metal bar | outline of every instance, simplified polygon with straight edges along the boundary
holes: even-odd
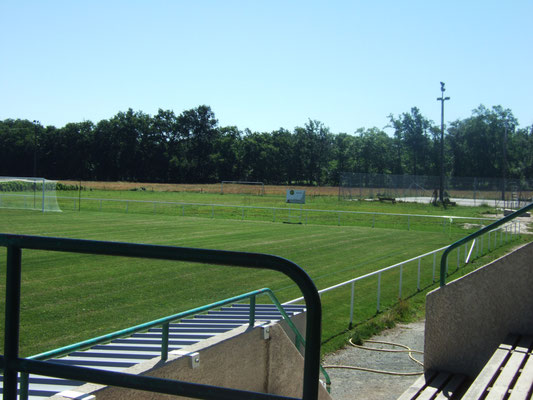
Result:
[[[419,217],[426,218],[441,219],[445,222],[448,217],[437,215],[410,214],[392,213],[378,213],[362,211],[325,210],[315,209],[306,209],[306,211],[329,213],[352,214],[363,214],[367,215],[374,214],[389,216]],[[242,206],[240,205],[212,204],[204,203],[193,203],[167,202],[159,201],[158,204],[179,205],[202,206],[211,206],[223,208],[234,208],[259,209],[270,210],[275,207]],[[101,200],[119,202],[143,203],[152,202],[152,200],[137,200],[109,199],[87,198],[80,198],[83,200],[94,201]],[[453,216],[454,219],[463,219],[485,221],[498,221],[494,218],[478,217],[471,217]],[[70,197],[65,197],[57,196],[58,199],[70,199]],[[278,207],[277,210],[286,210],[289,208],[282,208]]]
[[[42,211],[44,214],[45,210],[45,180],[43,177],[42,184]]]
[[[354,304],[354,290],[355,282],[352,282],[351,287],[351,292],[350,311],[350,315],[349,328],[351,329],[353,325]]]
[[[49,362],[23,359],[19,359],[16,363],[16,367],[21,371],[43,375],[95,383],[111,386],[117,386],[131,389],[144,390],[160,393],[202,399],[243,400],[294,399],[296,398],[275,395],[213,386],[154,377],[143,375],[137,375],[120,372],[114,372],[70,365],[63,365]],[[318,393],[313,398],[307,394],[304,386],[304,399],[316,399]],[[318,380],[315,385],[318,392]]]
[[[456,268],[458,271],[460,264],[460,249],[458,246],[457,251],[457,268]]]
[[[21,248],[10,244],[7,248],[6,290],[5,319],[4,356],[3,389],[3,398],[7,400],[15,400],[17,396],[17,386],[18,370],[16,366],[16,362],[18,358],[19,346],[20,312],[21,276]]]
[[[120,256],[185,261],[210,264],[267,269],[283,273],[295,282],[304,296],[307,308],[306,331],[307,337],[304,358],[303,399],[315,399],[318,394],[318,384],[320,361],[320,343],[321,321],[322,314],[320,297],[314,283],[305,271],[297,265],[283,258],[264,254],[224,251],[165,246],[69,239],[5,234],[0,234],[0,244],[9,248],[18,250],[18,268],[20,276],[20,248]],[[18,361],[6,357],[5,364],[8,375],[13,365],[18,365]],[[12,260],[16,251],[12,250],[7,252]],[[18,316],[16,324],[17,332],[15,343],[18,343]],[[17,316],[21,306],[17,302],[16,306]],[[8,355],[12,356],[12,347],[6,346],[9,350]],[[13,329],[10,334],[5,336],[13,339]],[[12,371],[15,375],[15,396],[16,394],[16,371]],[[9,317],[9,321],[13,326],[13,317]],[[9,284],[7,293],[13,290]],[[7,387],[10,381],[9,375],[7,381]],[[20,296],[20,285],[17,293]],[[23,363],[29,360],[18,360]],[[6,312],[8,306],[6,301]]]
[[[421,260],[419,257],[418,262],[418,267],[417,284],[417,290],[420,291],[420,287],[421,269]]]
[[[434,284],[435,280],[436,263],[436,253],[433,253],[433,262],[432,277],[432,281]]]
[[[465,264],[468,264],[469,261],[473,250],[476,243],[477,239],[474,239],[472,242],[472,244],[469,252],[468,253],[468,254],[465,260]]]
[[[296,338],[305,346],[305,354],[307,354],[307,348],[306,341],[303,337],[290,318],[289,318],[284,309],[274,294],[270,289],[265,289],[267,294],[276,307],[283,317],[283,318],[294,333]],[[320,364],[318,361],[319,368],[323,375],[326,381],[326,386],[329,393],[330,389],[331,381],[329,375],[326,371]],[[310,325],[306,324],[306,329],[308,329]],[[305,376],[304,378],[304,385],[305,383]],[[318,297],[320,301],[320,296],[318,296]],[[304,367],[304,373],[305,371],[305,365]],[[318,390],[316,394],[318,396]],[[318,374],[317,377],[318,380]]]
[[[381,311],[380,310],[380,304],[381,286],[381,273],[379,273],[378,275],[378,279],[377,296],[377,312]]]
[[[469,241],[495,229],[496,228],[503,225],[508,222],[521,215],[527,211],[533,208],[533,203],[530,204],[509,215],[504,217],[497,221],[493,223],[488,225],[481,229],[457,241],[445,249],[441,259],[440,284],[443,287],[446,283],[446,272],[445,268],[448,255],[452,250]]]
[[[28,357],[29,359],[42,360],[63,356],[75,351],[86,349],[98,344],[122,337],[129,336],[135,333],[165,324],[216,308],[246,299],[253,295],[257,295],[263,293],[267,293],[268,289],[265,288],[237,296],[186,311],[131,327],[73,344],[35,355]]]
[[[24,372],[23,371],[20,375],[20,387],[19,400],[28,400],[29,394],[29,374]]]
[[[432,251],[395,264],[379,270],[357,277],[321,290],[318,292],[321,294],[355,282],[365,279],[383,272],[397,268],[404,264],[414,261],[418,259],[441,251],[447,248],[443,247]],[[284,303],[283,304],[287,305],[295,303],[299,301],[303,300],[303,296]]]
[[[403,269],[403,265],[401,265],[400,268],[399,286],[399,299],[403,298],[402,297],[402,281]]]
[[[162,333],[161,354],[161,360],[165,362],[168,358],[168,354],[169,334],[169,323],[167,322],[162,325]]]
[[[256,296],[254,295],[250,297],[249,314],[249,327],[252,328],[254,327],[255,323],[256,300]]]

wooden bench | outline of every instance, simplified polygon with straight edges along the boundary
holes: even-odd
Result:
[[[426,374],[420,377],[410,388],[406,390],[398,400],[441,400],[458,398],[460,397],[454,397],[462,386],[466,379],[464,375],[454,374],[443,372],[436,372]]]
[[[395,198],[387,197],[378,196],[378,199],[380,202],[389,201],[393,204],[397,203]]]
[[[504,342],[498,348],[462,398],[468,400],[476,400],[482,398],[488,400],[508,398],[510,400],[522,400],[531,399],[533,388],[533,337],[527,336],[509,335]]]
[[[427,373],[416,381],[398,400],[442,400],[446,399],[479,400],[493,400],[497,399],[516,400],[529,400],[533,398],[533,336],[527,336],[509,335],[493,354],[483,369],[467,389],[465,387],[469,381],[466,376],[442,372]]]

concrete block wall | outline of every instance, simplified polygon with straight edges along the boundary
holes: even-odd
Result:
[[[248,331],[244,326],[187,348],[187,354],[180,352],[171,352],[167,361],[162,362],[157,358],[135,366],[125,372],[225,387],[301,398],[303,378],[303,358],[289,338],[280,323],[266,326],[259,326]],[[97,399],[115,400],[124,399],[176,399],[181,397],[158,394],[120,388],[88,384],[80,387],[77,392],[93,396]],[[331,398],[325,388],[319,385],[319,399],[327,400]],[[51,399],[62,400],[67,398],[58,394]],[[189,354],[197,354],[191,358]]]
[[[493,352],[509,333],[533,334],[533,243],[530,243],[491,263],[428,294],[426,301],[425,352],[424,359],[425,369],[461,373],[473,378],[481,370]]]

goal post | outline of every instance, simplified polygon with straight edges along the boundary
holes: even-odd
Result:
[[[234,194],[253,194],[264,195],[265,191],[263,182],[241,181],[221,181],[221,194],[233,193]]]
[[[57,183],[44,178],[24,177],[0,177],[0,208],[25,209],[38,210],[44,212],[48,212],[52,211],[59,212],[61,211],[57,201],[56,190]]]

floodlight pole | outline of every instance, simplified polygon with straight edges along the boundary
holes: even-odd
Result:
[[[444,201],[444,194],[443,196],[444,190],[444,103],[446,100],[450,100],[450,97],[444,97],[445,87],[445,83],[440,81],[441,87],[441,97],[436,99],[441,102],[441,129],[440,152],[440,174],[439,195],[439,199],[442,204]]]

